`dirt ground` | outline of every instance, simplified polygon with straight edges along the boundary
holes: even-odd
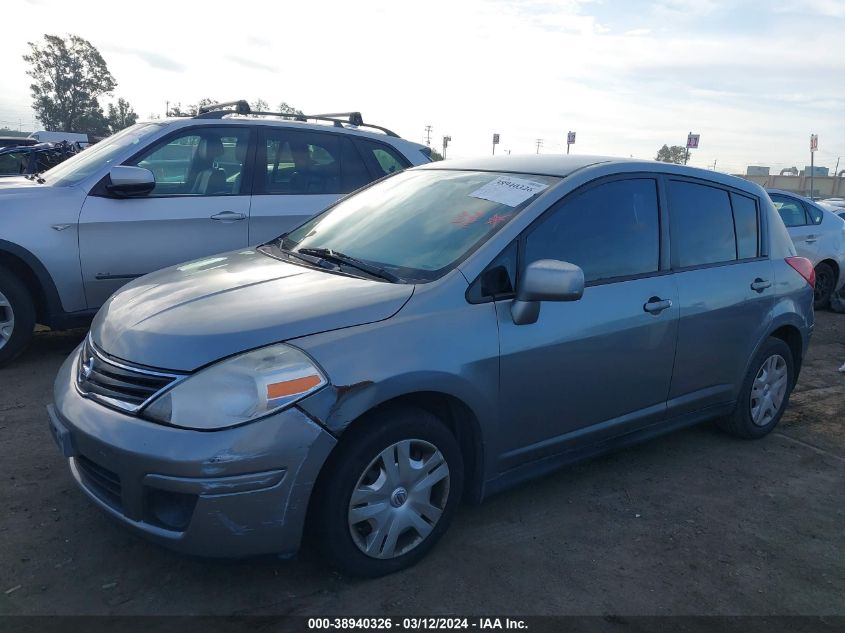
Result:
[[[486,614],[615,614],[845,615],[845,374],[836,371],[845,361],[845,314],[818,313],[817,328],[795,395],[778,431],[756,443],[732,439],[707,424],[570,468],[492,498],[480,507],[463,507],[450,531],[427,559],[411,570],[373,581],[349,580],[327,570],[309,551],[288,562],[270,558],[225,563],[187,558],[141,540],[107,519],[77,489],[47,429],[45,409],[57,369],[85,332],[40,333],[24,357],[0,372],[0,614]]]

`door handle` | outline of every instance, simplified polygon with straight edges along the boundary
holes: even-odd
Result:
[[[772,286],[772,282],[768,280],[764,280],[758,277],[752,282],[750,288],[759,293],[768,288]]]
[[[656,315],[669,308],[673,305],[671,300],[663,300],[658,297],[651,297],[643,307],[644,311]]]
[[[246,218],[245,214],[228,211],[224,211],[210,216],[210,219],[226,223],[231,222],[238,221],[242,220]]]
[[[809,236],[805,239],[805,243],[815,243],[817,240],[818,239],[814,236]]]

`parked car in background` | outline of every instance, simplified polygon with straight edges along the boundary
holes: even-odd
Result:
[[[0,136],[0,148],[26,146],[37,144],[38,140],[24,137],[6,136]]]
[[[828,208],[807,198],[791,192],[773,189],[767,191],[788,230],[799,255],[808,259],[813,263],[816,273],[815,296],[815,307],[819,309],[828,307],[832,293],[839,291],[845,284],[845,222]]]
[[[448,527],[462,498],[475,501],[573,461],[711,418],[740,438],[761,438],[777,425],[797,379],[814,324],[812,264],[796,251],[766,192],[754,183],[709,171],[656,162],[581,156],[526,156],[439,162],[392,175],[257,249],[242,249],[189,262],[137,279],[114,294],[100,310],[84,343],[67,358],[56,379],[49,423],[77,483],[95,504],[133,531],[175,549],[200,555],[226,557],[295,552],[305,529],[333,565],[351,575],[376,576],[408,567],[423,557]]]
[[[48,170],[81,151],[82,147],[78,144],[73,144],[65,142],[57,143],[41,143],[25,146],[8,147],[0,149],[0,177],[9,176],[18,176],[22,175],[33,176]]]
[[[429,162],[428,147],[402,139],[381,126],[365,125],[360,113],[351,113],[344,119],[328,116],[257,118],[228,115],[249,113],[247,102],[234,102],[229,109],[212,109],[195,116],[136,124],[91,147],[34,179],[0,178],[0,356],[1,364],[25,348],[36,322],[58,329],[86,322],[115,290],[136,277],[182,261],[264,242],[297,225],[351,191],[410,166]]]
[[[64,132],[58,131],[42,131],[44,130],[31,133],[28,138],[33,139],[38,143],[47,142],[58,143],[62,142],[71,143],[79,143],[83,148],[89,145],[94,141],[87,134],[81,133]]]
[[[845,198],[829,198],[819,201],[820,205],[828,209],[845,220]]]

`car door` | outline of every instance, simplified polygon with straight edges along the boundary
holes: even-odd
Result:
[[[680,312],[676,358],[669,398],[669,416],[680,416],[729,405],[735,400],[745,372],[757,345],[768,331],[774,299],[774,270],[766,252],[759,202],[756,198],[704,182],[666,178],[670,223],[671,261],[678,289]]]
[[[292,229],[330,205],[342,196],[374,180],[353,142],[344,134],[294,129],[278,126],[262,126],[260,130],[249,229],[249,242],[254,245],[268,241]]]
[[[769,195],[784,223],[799,255],[808,259],[815,265],[819,260],[818,249],[819,229],[809,215],[807,207],[797,198],[790,196],[774,193],[770,193]]]
[[[118,198],[109,194],[104,182],[99,183],[86,199],[80,215],[79,232],[80,259],[88,308],[97,308],[119,287],[136,277],[173,264],[247,246],[251,179],[247,175],[253,128],[239,125],[193,127],[177,131],[123,163],[149,169],[156,178],[155,189],[142,197]]]
[[[661,225],[656,178],[648,176],[606,180],[569,195],[532,225],[521,240],[520,269],[538,259],[555,259],[571,262],[583,268],[586,284],[582,299],[567,303],[542,302],[538,322],[528,325],[514,325],[508,299],[495,302],[500,332],[500,408],[503,424],[500,470],[663,420],[671,378],[677,330],[677,292],[665,258],[660,262]]]

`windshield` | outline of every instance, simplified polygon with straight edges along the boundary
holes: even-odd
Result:
[[[131,126],[86,149],[44,173],[42,177],[52,185],[65,186],[76,184],[104,166],[114,163],[116,157],[122,154],[126,148],[138,144],[161,128],[161,124],[149,123],[144,123]]]
[[[497,232],[543,191],[561,179],[547,176],[440,170],[421,170],[400,173],[346,199],[283,237],[280,248],[288,250],[328,249],[380,267],[407,281],[430,281],[443,275]]]

